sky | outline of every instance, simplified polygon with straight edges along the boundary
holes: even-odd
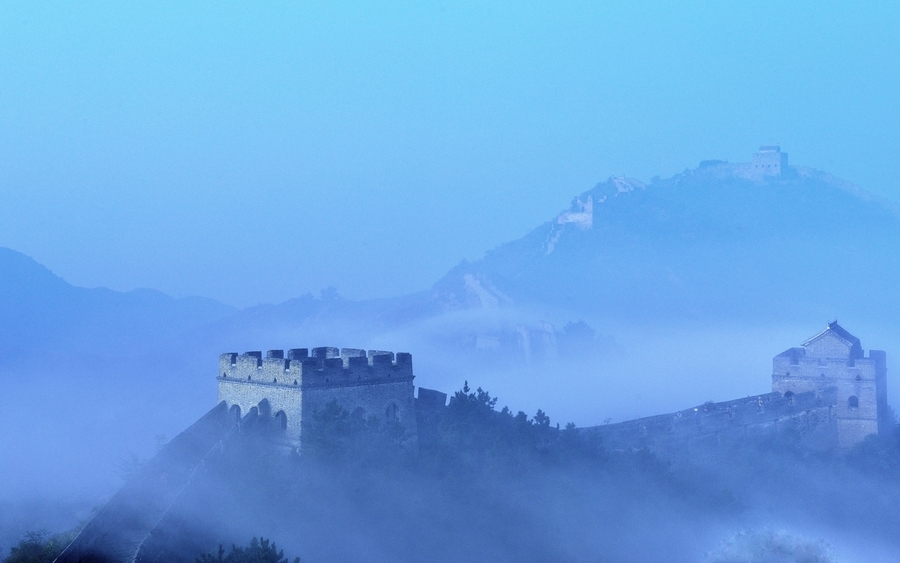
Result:
[[[779,143],[794,163],[824,169],[882,197],[900,201],[900,173],[895,156],[900,139],[899,6],[896,2],[561,2],[51,2],[7,0],[0,7],[0,244],[28,254],[73,284],[127,290],[147,286],[176,296],[203,295],[237,306],[281,301],[332,285],[349,298],[385,297],[426,289],[453,265],[523,235],[567,206],[572,197],[611,175],[666,177],[713,157],[745,162],[760,144]]]

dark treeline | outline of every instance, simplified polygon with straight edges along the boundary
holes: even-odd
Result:
[[[232,546],[228,552],[220,545],[216,554],[209,553],[197,558],[195,563],[301,563],[299,558],[289,559],[284,556],[283,550],[279,550],[275,544],[266,538],[259,538],[253,537],[247,547]]]
[[[452,479],[499,470],[521,474],[534,467],[582,464],[589,467],[607,467],[612,460],[596,436],[583,434],[570,423],[563,429],[551,425],[550,417],[540,409],[531,419],[522,410],[514,414],[508,407],[496,410],[497,398],[480,388],[473,392],[466,383],[462,390],[456,392],[444,412],[419,413],[418,435],[414,440],[399,422],[386,422],[373,418],[366,420],[355,418],[334,402],[314,414],[304,431],[304,453],[319,463],[331,465],[343,472],[386,466],[401,466],[406,470],[443,479]],[[648,461],[649,457],[643,454],[640,459]]]
[[[11,549],[9,554],[3,559],[3,563],[52,563],[61,552],[75,537],[77,530],[68,531],[54,534],[41,530],[26,533],[16,546]]]
[[[556,424],[541,410],[532,417],[497,406],[497,399],[482,389],[472,390],[466,384],[443,411],[420,414],[418,437],[409,435],[400,424],[358,419],[334,403],[313,415],[304,429],[303,455],[260,436],[278,430],[262,424],[225,448],[168,512],[164,522],[145,543],[142,561],[270,561],[246,558],[248,553],[262,554],[260,540],[240,548],[251,536],[265,536],[266,558],[283,561],[273,541],[305,562],[356,561],[632,561],[801,561],[824,563],[838,561],[830,546],[864,544],[880,554],[895,549],[900,512],[900,431],[869,439],[849,453],[812,453],[798,448],[792,435],[779,435],[669,463],[646,451],[609,451],[591,434]],[[46,535],[26,537],[3,563],[53,561],[41,556],[59,545],[59,540]]]

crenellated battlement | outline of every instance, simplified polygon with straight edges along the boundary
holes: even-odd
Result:
[[[218,376],[221,380],[243,381],[292,387],[312,387],[342,385],[356,385],[384,381],[395,381],[413,378],[411,354],[377,350],[367,350],[351,348],[320,347],[311,349],[301,348],[285,350],[269,350],[264,354],[260,351],[250,351],[242,354],[228,353],[220,354]]]
[[[416,427],[412,360],[411,354],[352,348],[319,347],[311,349],[300,348],[220,354],[217,377],[218,383],[218,400],[223,401],[240,415],[264,404],[281,424],[288,442],[299,445],[305,420],[334,401],[355,417],[364,420],[398,421],[410,433],[415,434]]]

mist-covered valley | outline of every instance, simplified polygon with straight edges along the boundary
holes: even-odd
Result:
[[[821,552],[821,561],[886,561],[895,556],[896,431],[874,438],[851,452],[810,452],[782,435],[674,460],[644,450],[624,451],[582,441],[563,454],[567,428],[601,425],[769,392],[772,356],[801,342],[834,317],[893,358],[892,295],[899,273],[888,257],[900,234],[900,218],[893,207],[822,173],[808,170],[778,178],[744,178],[700,168],[648,184],[613,178],[576,197],[572,207],[521,238],[453,268],[428,290],[393,299],[349,300],[332,287],[278,304],[237,309],[206,299],[173,299],[149,289],[127,293],[76,288],[16,251],[3,249],[4,370],[17,396],[2,413],[7,428],[3,468],[4,540],[11,548],[28,530],[68,530],[84,524],[145,461],[215,404],[215,359],[221,352],[331,344],[411,351],[418,385],[453,394],[466,381],[500,396],[501,406],[530,414],[514,420],[524,434],[506,444],[494,422],[470,423],[463,434],[450,422],[437,433],[445,451],[418,453],[408,445],[375,452],[364,440],[345,445],[341,464],[242,441],[185,494],[168,517],[173,546],[189,535],[194,551],[265,535],[305,560],[382,560],[695,561],[761,542],[774,550]],[[567,221],[589,197],[594,202],[588,226]],[[534,413],[549,413],[553,425],[545,427]],[[864,276],[845,264],[866,265]],[[177,555],[188,562],[200,553]]]
[[[199,562],[321,561],[898,562],[900,443],[894,410],[900,288],[900,172],[894,158],[900,137],[900,83],[891,71],[900,56],[900,4],[610,2],[570,4],[491,2],[46,3],[12,0],[0,3],[0,383],[0,559],[5,563],[114,561]]]

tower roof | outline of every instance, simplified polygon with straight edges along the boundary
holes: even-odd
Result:
[[[860,347],[860,340],[847,331],[838,324],[837,320],[827,323],[826,328],[819,333],[803,342],[802,346],[805,347],[817,340],[829,334],[838,338],[851,347]]]

